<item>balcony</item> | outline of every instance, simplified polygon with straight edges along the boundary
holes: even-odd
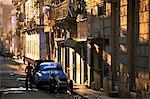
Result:
[[[65,19],[68,15],[68,2],[66,1],[63,2],[58,4],[54,6],[54,17],[57,19],[55,20],[60,20]]]
[[[76,37],[76,20],[73,13],[74,13],[72,9],[74,9],[71,5],[70,3],[69,5],[67,0],[63,0],[65,1],[59,3],[55,5],[54,6],[54,17],[56,21],[55,22],[55,26],[63,29],[69,30],[70,34],[71,32],[70,36],[72,37]]]
[[[12,3],[17,3],[21,1],[22,0],[12,0]]]

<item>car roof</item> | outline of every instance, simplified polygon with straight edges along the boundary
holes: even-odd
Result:
[[[35,60],[34,64],[35,63],[36,63],[40,64],[44,62],[55,62],[52,60]]]
[[[40,64],[40,67],[43,68],[55,68],[57,65],[58,68],[62,68],[62,65],[60,63],[56,62],[44,62]]]
[[[53,62],[43,62],[39,65],[53,65],[51,64],[55,65],[56,63],[56,65],[61,63]]]

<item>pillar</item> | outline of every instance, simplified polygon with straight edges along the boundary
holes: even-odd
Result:
[[[88,75],[87,73],[88,83],[88,87],[91,87],[91,81],[92,83],[91,74],[91,46],[90,42],[92,41],[87,41],[87,71]]]

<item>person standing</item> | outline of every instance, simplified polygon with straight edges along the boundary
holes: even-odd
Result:
[[[26,90],[28,90],[28,82],[29,80],[31,91],[33,89],[33,85],[32,87],[33,81],[33,67],[32,67],[30,62],[28,62],[28,65],[25,70],[26,76],[25,87],[26,85]]]
[[[23,61],[25,65],[25,55],[23,55]]]

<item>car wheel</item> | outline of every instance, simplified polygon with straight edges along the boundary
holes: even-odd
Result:
[[[40,89],[42,85],[42,83],[40,83],[40,77],[37,75],[36,74],[35,81],[36,88]]]
[[[55,84],[54,80],[50,80],[49,87],[50,92],[54,92],[55,90]]]

